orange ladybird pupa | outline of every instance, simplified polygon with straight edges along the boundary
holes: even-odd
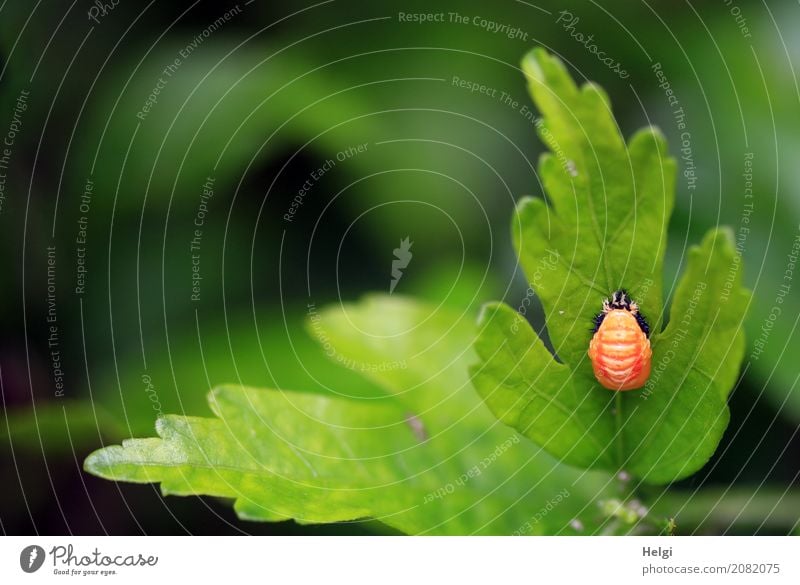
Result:
[[[623,391],[641,388],[647,380],[650,374],[652,353],[649,338],[650,331],[646,320],[639,312],[637,304],[631,300],[625,290],[619,290],[614,293],[610,302],[607,300],[603,302],[603,310],[595,318],[594,334],[590,342],[588,355],[591,361],[595,377],[602,386],[610,390]]]

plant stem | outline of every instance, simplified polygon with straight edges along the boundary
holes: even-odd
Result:
[[[623,401],[621,392],[617,392],[615,398],[615,407],[616,431],[617,438],[616,442],[617,446],[617,452],[618,464],[620,468],[622,472],[622,466],[625,460],[625,453],[623,441],[623,435],[622,431],[623,423],[622,407]]]
[[[771,488],[732,488],[727,491],[721,488],[717,488],[688,493],[679,491],[668,491],[661,495],[653,510],[654,513],[666,517],[675,517],[680,534],[688,534],[700,530],[712,530],[716,533],[723,532],[741,532],[745,527],[768,533],[787,534],[797,527],[800,516],[800,492]]]

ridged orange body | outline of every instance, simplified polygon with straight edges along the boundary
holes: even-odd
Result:
[[[624,309],[610,309],[606,313],[590,343],[589,354],[595,376],[602,386],[610,390],[621,391],[637,389],[644,385],[650,374],[652,353],[649,340],[632,313]]]

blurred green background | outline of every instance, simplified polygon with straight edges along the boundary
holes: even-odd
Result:
[[[799,285],[786,278],[800,232],[800,114],[796,65],[800,48],[800,8],[796,2],[560,2],[428,2],[396,1],[119,3],[112,8],[84,1],[30,3],[14,0],[0,4],[0,135],[6,139],[0,215],[3,261],[0,356],[3,420],[0,424],[0,473],[7,483],[0,505],[0,528],[5,533],[336,533],[381,530],[370,524],[324,527],[239,522],[227,504],[211,499],[162,498],[153,486],[114,485],[82,474],[84,455],[109,441],[150,434],[157,413],[208,414],[204,393],[220,382],[366,396],[377,391],[355,371],[332,364],[302,327],[309,307],[354,300],[369,291],[389,291],[393,248],[409,236],[415,255],[395,291],[474,312],[489,298],[519,306],[528,289],[510,244],[509,223],[515,200],[542,192],[534,167],[543,147],[535,134],[519,60],[530,47],[541,44],[562,57],[577,78],[594,80],[607,90],[624,135],[654,123],[667,135],[680,172],[667,261],[666,294],[670,295],[687,249],[711,226],[729,224],[739,237],[746,285],[756,293],[747,319],[748,353],[741,379],[731,396],[732,423],[716,455],[704,470],[670,490],[713,505],[718,518],[698,514],[698,532],[785,533],[796,526],[800,508],[771,516],[772,506],[798,502],[800,399],[798,362]],[[442,13],[442,21],[406,22],[405,14]],[[625,70],[624,76],[599,61],[592,44]],[[56,388],[53,350],[63,371],[63,393]],[[529,318],[541,326],[542,316],[535,302]],[[55,247],[50,274],[48,247]]]

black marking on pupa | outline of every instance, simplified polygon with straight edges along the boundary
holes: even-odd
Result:
[[[607,313],[612,310],[626,310],[632,313],[641,329],[649,339],[650,333],[650,329],[645,316],[640,313],[637,303],[631,300],[630,296],[625,289],[619,289],[613,293],[610,300],[607,299],[603,301],[603,310],[593,318],[593,325],[592,332],[593,334],[597,332]]]

